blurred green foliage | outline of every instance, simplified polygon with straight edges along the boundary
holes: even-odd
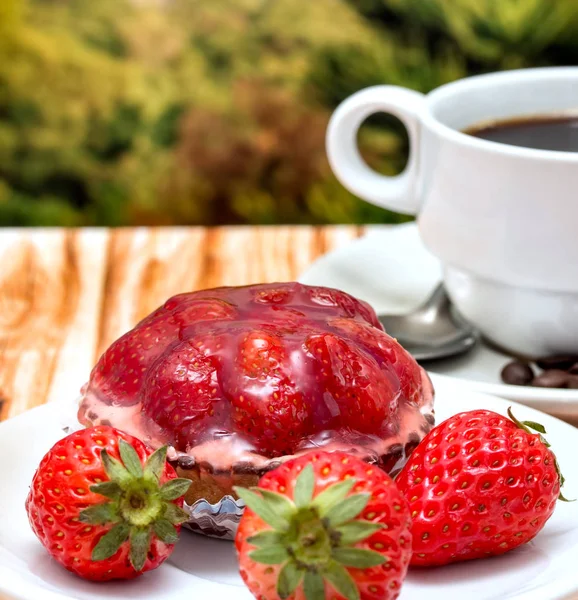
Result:
[[[404,219],[358,200],[341,187],[331,174],[324,153],[324,133],[331,110],[350,93],[371,84],[392,83],[424,91],[471,73],[538,65],[578,63],[578,2],[571,0],[0,0],[0,225],[105,225],[158,224],[395,222]],[[406,161],[407,143],[403,127],[392,117],[378,116],[370,119],[359,134],[365,160],[383,173],[399,173]]]

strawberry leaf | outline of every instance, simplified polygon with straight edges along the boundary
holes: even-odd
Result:
[[[559,483],[561,489],[565,482],[565,478],[561,472],[556,456],[554,454],[554,463],[556,471],[559,477]],[[563,502],[573,502],[577,499],[568,500],[563,494],[561,490],[559,493],[558,500],[562,501]]]
[[[252,551],[249,555],[252,560],[258,563],[275,565],[283,562],[289,558],[289,556],[285,548],[279,544],[274,546],[269,546]]]
[[[367,521],[359,520],[355,520],[335,528],[335,530],[339,535],[339,544],[342,546],[352,545],[367,538],[377,531],[383,528],[382,523],[374,523]]]
[[[249,508],[268,524],[275,529],[284,530],[288,527],[288,522],[281,516],[277,514],[264,497],[246,488],[235,487],[233,488],[237,494]]]
[[[550,448],[551,444],[541,435],[546,433],[545,428],[540,424],[535,422],[529,421],[520,422],[512,413],[511,407],[509,407],[507,411],[509,418],[519,427],[523,429],[528,433],[532,433],[529,428],[531,428],[539,432],[538,434],[540,441],[546,448]],[[556,456],[553,453],[555,467],[559,480],[560,488],[564,485],[565,479],[561,472]],[[566,499],[560,491],[558,498],[558,500],[565,502],[570,502],[575,501]]]
[[[286,520],[290,519],[296,512],[296,507],[290,499],[283,495],[278,493],[263,489],[255,488],[260,492],[267,503],[275,512],[280,514]]]
[[[312,502],[312,506],[318,508],[319,512],[322,517],[333,508],[338,505],[344,500],[355,484],[355,478],[350,478],[332,485],[328,487],[314,498]]]
[[[323,578],[316,572],[307,571],[304,576],[303,589],[306,600],[324,600],[325,594]]]
[[[90,486],[90,491],[112,499],[116,499],[120,498],[122,494],[122,490],[118,483],[112,481],[104,482]]]
[[[164,469],[165,464],[166,462],[167,446],[163,446],[155,451],[149,458],[145,466],[144,475],[147,478],[152,478],[159,481]]]
[[[525,426],[537,431],[542,434],[547,434],[546,430],[543,425],[540,424],[536,422],[530,421],[522,421]]]
[[[160,495],[163,500],[172,501],[182,497],[188,490],[193,481],[185,478],[177,478],[169,481],[162,486],[160,490]]]
[[[547,434],[544,426],[539,423],[531,421],[525,421],[521,422],[515,417],[510,406],[507,411],[508,417],[520,428],[524,430],[528,433],[532,433],[531,429],[535,430],[542,434]],[[548,448],[549,445],[544,438],[540,435],[540,439]]]
[[[377,552],[370,550],[355,548],[335,548],[332,553],[333,558],[341,564],[348,567],[352,567],[362,569],[379,565],[384,563],[387,561],[386,557]]]
[[[156,536],[164,542],[168,544],[176,544],[179,538],[178,533],[174,525],[170,523],[167,519],[159,519],[153,523],[153,530]]]
[[[294,489],[294,501],[297,507],[303,507],[308,505],[312,500],[315,483],[315,479],[312,465],[308,464],[297,477]]]
[[[113,527],[103,536],[100,539],[94,548],[91,557],[93,561],[98,561],[107,559],[114,555],[128,538],[130,532],[130,528],[129,524],[125,522],[121,522]]]
[[[121,521],[121,517],[118,513],[118,508],[116,504],[108,502],[100,504],[94,505],[81,511],[79,515],[79,519],[81,522],[96,525],[98,524],[117,523]]]
[[[146,561],[147,554],[150,544],[151,532],[150,527],[142,528],[135,528],[130,531],[130,561],[134,569],[138,572],[142,570]]]
[[[258,533],[247,538],[247,542],[255,546],[260,547],[264,547],[278,544],[280,541],[280,537],[278,533],[273,530],[266,530]]]
[[[291,596],[303,579],[304,571],[298,568],[296,564],[292,561],[288,561],[282,568],[279,574],[277,585],[277,593],[281,600],[284,600]]]
[[[335,561],[332,561],[324,572],[325,578],[329,581],[339,594],[343,596],[348,600],[359,600],[360,596],[357,586],[348,571],[341,565]]]
[[[185,522],[189,520],[189,514],[177,505],[171,503],[167,503],[164,512],[164,516],[168,521],[174,525],[177,525]]]
[[[335,527],[353,519],[361,513],[369,501],[371,495],[368,493],[360,493],[346,498],[339,504],[326,513],[325,517],[331,526]]]
[[[104,469],[110,480],[121,485],[128,482],[132,477],[129,472],[121,462],[109,455],[106,449],[101,450],[101,458]]]
[[[142,477],[143,474],[142,465],[137,453],[131,444],[127,443],[122,437],[119,441],[119,452],[123,463],[125,467],[132,476],[138,478]]]

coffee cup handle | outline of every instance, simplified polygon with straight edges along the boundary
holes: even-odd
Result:
[[[382,207],[406,214],[416,214],[419,209],[419,200],[417,192],[417,179],[419,148],[420,113],[423,109],[425,96],[421,93],[397,86],[382,85],[367,88],[354,94],[341,103],[331,117],[326,134],[326,148],[331,167],[339,181],[350,191],[365,200]],[[400,119],[407,129],[410,143],[409,159],[405,169],[401,174],[394,176],[384,176],[369,168],[359,153],[357,145],[357,134],[361,125],[367,117],[378,112],[390,113]]]

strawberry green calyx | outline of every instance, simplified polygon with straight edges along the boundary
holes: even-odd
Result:
[[[284,495],[259,488],[235,488],[236,492],[249,508],[271,527],[248,538],[248,542],[257,547],[248,556],[256,562],[281,566],[277,584],[277,593],[281,599],[287,599],[301,583],[306,600],[324,600],[326,582],[348,600],[359,600],[359,591],[346,567],[363,569],[383,564],[388,559],[378,552],[356,547],[357,543],[361,542],[383,527],[379,524],[357,518],[367,505],[371,495],[367,493],[350,494],[357,480],[353,477],[331,485],[314,497],[314,475],[312,466],[308,464],[296,479],[293,500]]]
[[[111,529],[101,537],[92,552],[92,560],[99,561],[112,557],[128,539],[130,546],[130,560],[133,567],[137,572],[143,569],[153,534],[168,545],[178,542],[178,531],[175,527],[189,519],[187,513],[173,502],[185,494],[191,483],[188,479],[173,479],[161,485],[160,480],[165,466],[167,446],[160,448],[151,455],[143,468],[139,457],[132,445],[120,438],[119,445],[120,461],[110,456],[105,448],[101,452],[101,458],[104,469],[110,480],[90,486],[90,490],[109,499],[109,501],[94,505],[82,511],[79,516],[80,521],[94,525],[112,525]]]
[[[542,434],[546,435],[546,430],[542,424],[531,421],[519,421],[513,414],[511,407],[509,407],[507,413],[509,417],[518,427],[531,434],[538,432],[540,441],[546,448],[551,448],[551,444],[546,440]],[[557,459],[554,453],[552,452],[554,459],[555,468],[559,478],[560,488],[564,486],[565,479],[561,472]],[[560,490],[558,500],[565,502],[572,502],[575,501],[566,499]]]

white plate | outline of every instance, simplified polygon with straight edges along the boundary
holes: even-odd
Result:
[[[428,296],[442,276],[441,264],[422,244],[415,224],[411,223],[398,226],[372,227],[366,236],[321,257],[300,278],[301,282],[313,285],[323,285],[341,289],[369,302],[377,312],[402,314],[417,308]],[[499,371],[512,358],[486,345],[483,340],[473,351],[462,356],[428,363],[427,367],[430,372],[454,378],[474,391],[496,395],[518,401],[561,418],[572,420],[578,419],[578,390],[535,388],[502,384]]]
[[[22,600],[89,600],[137,598],[141,600],[167,600],[187,597],[197,600],[250,600],[251,596],[243,586],[238,573],[232,544],[183,532],[181,541],[169,561],[159,569],[130,582],[92,584],[69,574],[48,556],[29,528],[24,506],[30,480],[42,456],[62,434],[62,407],[51,403],[0,424],[0,480],[1,484],[0,539],[0,591]],[[556,600],[571,597],[578,589],[576,566],[578,555],[578,503],[559,503],[553,517],[533,542],[500,558],[475,561],[432,570],[411,571],[403,587],[400,600],[443,600],[466,597],[470,600],[514,599],[523,600]],[[519,405],[514,408],[519,418],[543,422],[567,480],[566,497],[578,497],[578,462],[575,457],[578,440],[578,430],[554,418]],[[504,415],[510,403],[498,398],[460,391],[455,385],[433,376],[437,391],[436,412],[440,421],[462,410],[486,407]]]

